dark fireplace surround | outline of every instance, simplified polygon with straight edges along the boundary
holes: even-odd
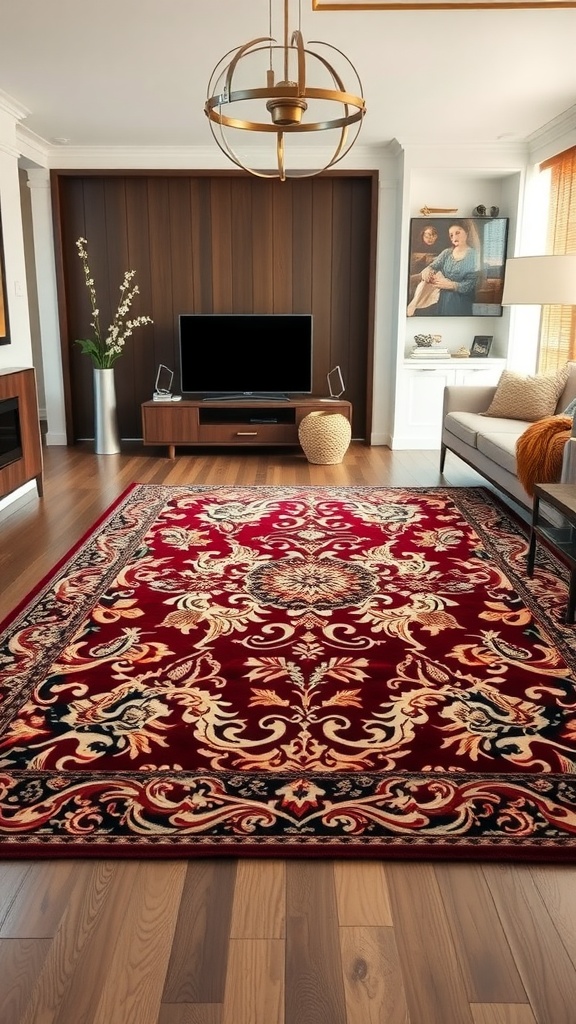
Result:
[[[19,408],[18,397],[0,400],[0,469],[22,458],[23,454],[21,439]]]
[[[39,496],[43,494],[43,468],[42,449],[35,372],[32,367],[0,369],[0,499],[8,495],[30,481],[35,480]]]

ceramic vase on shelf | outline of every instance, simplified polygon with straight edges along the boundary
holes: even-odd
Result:
[[[95,454],[115,454],[121,452],[117,416],[114,368],[103,369],[94,367],[93,372],[94,394],[94,420]]]

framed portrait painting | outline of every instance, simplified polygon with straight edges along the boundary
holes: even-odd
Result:
[[[508,229],[508,218],[470,217],[421,217],[410,221],[407,316],[481,316],[494,317],[502,315],[502,300]]]
[[[0,220],[0,345],[9,344],[10,342],[8,314],[6,288],[6,282],[2,233],[2,226]]]

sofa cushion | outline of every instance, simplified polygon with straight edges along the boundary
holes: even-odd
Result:
[[[478,435],[477,449],[493,462],[513,475],[517,475],[516,449],[517,435],[509,432],[495,432]]]
[[[569,374],[569,367],[566,365],[554,373],[530,376],[524,376],[509,370],[503,370],[490,406],[483,415],[488,417],[507,418],[532,422],[555,413],[559,397],[564,390]]]
[[[493,433],[512,434],[515,441],[525,429],[529,426],[531,421],[491,418],[488,423],[483,414],[463,412],[452,412],[445,415],[444,428],[465,443],[473,447],[478,447],[478,434]]]

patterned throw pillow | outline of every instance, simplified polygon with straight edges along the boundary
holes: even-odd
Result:
[[[522,420],[534,422],[544,417],[555,415],[558,400],[566,384],[569,374],[569,367],[565,366],[553,374],[526,376],[507,370],[503,371],[492,401],[487,411],[481,414],[487,416]]]

